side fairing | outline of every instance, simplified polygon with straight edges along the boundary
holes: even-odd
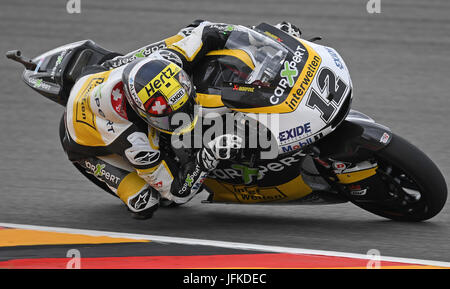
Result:
[[[278,121],[272,121],[265,124],[277,139],[278,151],[281,154],[301,149],[313,143],[333,131],[345,118],[349,110],[352,96],[352,84],[348,69],[341,57],[334,49],[299,39],[302,45],[307,48],[309,56],[302,71],[296,71],[295,67],[291,67],[291,73],[300,75],[285,101],[288,106],[297,106],[289,112],[278,113]],[[252,118],[258,118],[258,114],[247,114]],[[285,75],[281,69],[281,76]]]

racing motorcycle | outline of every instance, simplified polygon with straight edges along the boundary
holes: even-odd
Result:
[[[212,112],[222,118],[226,111],[238,114],[245,120],[254,119],[265,128],[277,153],[271,158],[261,157],[262,147],[243,149],[241,154],[235,159],[221,161],[218,166],[203,183],[208,196],[204,203],[263,204],[334,204],[350,202],[374,214],[397,221],[420,221],[430,219],[441,211],[447,199],[447,187],[443,176],[435,164],[420,150],[403,138],[363,113],[351,109],[353,93],[349,71],[344,61],[336,50],[316,43],[317,38],[307,40],[292,36],[265,22],[253,28],[234,26],[224,49],[209,52],[199,65],[193,79],[197,92],[197,100],[204,112]],[[23,81],[38,93],[65,107],[71,89],[83,69],[92,65],[99,65],[118,55],[89,40],[85,40],[59,47],[29,60],[23,57],[18,50],[8,52],[6,57],[24,64]],[[188,154],[186,149],[165,148],[181,161]],[[261,122],[261,114],[277,116],[276,125]],[[165,46],[160,43],[150,49],[155,50]],[[248,137],[252,128],[245,122],[248,129]],[[168,206],[174,205],[167,201],[161,202]],[[97,185],[107,190],[98,180]]]

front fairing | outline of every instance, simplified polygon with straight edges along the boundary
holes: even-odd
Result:
[[[253,61],[254,69],[242,83],[225,83],[221,90],[223,103],[230,109],[243,113],[248,117],[259,121],[269,128],[276,140],[279,153],[285,153],[301,149],[313,143],[333,131],[345,118],[350,108],[352,93],[352,83],[348,69],[341,57],[334,49],[302,39],[295,38],[267,24],[261,24],[253,30],[239,26],[230,36],[231,41],[226,45],[228,49],[240,49],[246,52]],[[260,121],[268,118],[272,121]],[[262,117],[263,113],[271,116]]]

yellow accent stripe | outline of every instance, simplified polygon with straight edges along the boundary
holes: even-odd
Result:
[[[121,200],[125,203],[127,203],[129,197],[139,192],[147,183],[141,178],[140,178],[136,172],[132,172],[123,178],[123,179],[120,183],[117,190],[117,194]]]
[[[154,139],[157,132],[157,130],[155,128],[151,127],[148,134],[148,138],[151,148],[155,150],[159,150],[159,145],[154,143]]]
[[[203,46],[203,43],[201,43],[197,49],[190,58],[185,51],[181,48],[174,44],[175,45],[171,45],[167,48],[175,50],[183,55],[187,61],[192,62],[200,51]]]
[[[0,231],[0,247],[20,246],[41,245],[51,245],[74,244],[94,244],[117,243],[142,242],[150,242],[147,240],[141,240],[100,236],[92,236],[77,234],[39,231],[20,229],[4,229]]]
[[[376,169],[379,167],[377,167],[369,169],[360,171],[342,174],[337,174],[340,183],[345,184],[347,184],[354,183],[372,176],[376,174]]]
[[[169,46],[183,39],[184,37],[181,35],[177,35],[179,34],[175,35],[164,40],[167,47],[168,46]]]
[[[164,166],[166,170],[173,180],[174,178],[166,162],[163,160],[162,163]]]
[[[196,101],[202,106],[208,108],[212,108],[223,107],[224,105],[221,99],[221,96],[222,95],[197,93],[197,97]]]
[[[312,191],[311,187],[307,185],[304,181],[302,176],[300,175],[288,182],[277,186],[277,189],[283,192],[296,192],[292,195],[295,196],[295,199],[304,197],[312,192]],[[293,199],[292,197],[289,199]]]
[[[100,133],[97,131],[96,116],[92,111],[90,107],[90,100],[92,91],[99,85],[106,81],[111,71],[104,72],[98,73],[92,75],[87,79],[74,99],[72,121],[75,133],[75,140],[78,144],[88,146],[104,146],[105,144]]]
[[[296,110],[310,86],[320,66],[321,62],[321,58],[315,50],[314,50],[302,40],[298,40],[301,42],[308,52],[308,58],[301,73],[296,82],[290,91],[285,101],[272,106],[254,108],[232,109],[237,111],[257,113],[286,113],[291,112]]]
[[[248,54],[244,51],[240,49],[225,49],[221,50],[218,50],[212,51],[206,54],[207,56],[214,55],[224,55],[233,56],[239,59],[243,62],[253,70],[255,66],[252,60]]]

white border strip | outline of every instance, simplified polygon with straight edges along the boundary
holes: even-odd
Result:
[[[288,247],[272,246],[243,243],[185,238],[164,236],[112,232],[91,230],[75,229],[69,228],[40,226],[6,223],[0,223],[0,227],[32,230],[86,235],[93,236],[103,236],[115,238],[124,238],[140,240],[146,240],[167,243],[171,243],[191,245],[197,245],[246,250],[262,251],[280,253],[315,255],[350,258],[369,260],[375,260],[369,255],[350,253],[331,251],[305,249]],[[450,268],[450,262],[446,262],[405,258],[382,256],[376,257],[376,261],[394,262],[429,266],[444,267]]]

